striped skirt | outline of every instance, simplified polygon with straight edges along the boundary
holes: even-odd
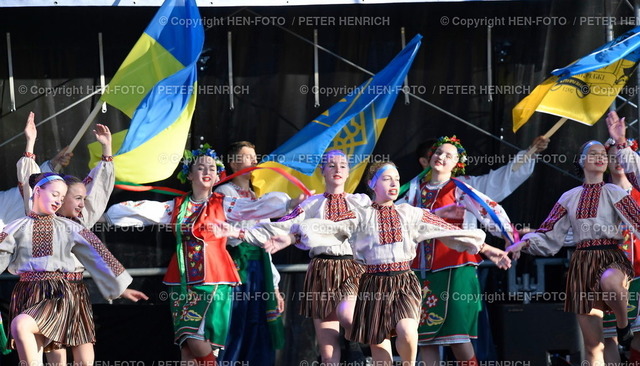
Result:
[[[304,316],[316,319],[325,319],[334,311],[339,303],[348,297],[356,294],[361,276],[364,272],[364,266],[353,261],[351,258],[339,259],[344,257],[316,257],[311,260],[305,277],[304,288],[305,297],[301,300],[300,314]]]
[[[362,276],[354,312],[352,329],[347,338],[356,342],[368,344],[379,344],[395,333],[395,327],[400,320],[408,318],[419,320],[421,300],[421,290],[419,282],[415,274],[411,270],[402,272],[372,273],[366,273]]]
[[[82,282],[71,284],[61,273],[43,272],[21,274],[20,280],[15,286],[12,295],[10,307],[10,319],[14,319],[17,315],[24,314],[31,316],[35,321],[42,335],[46,338],[45,351],[95,342],[95,338],[91,306],[86,288]],[[16,347],[12,336],[9,331],[11,349]]]
[[[596,306],[602,310],[607,310],[608,308],[603,300],[612,299],[616,297],[620,298],[621,294],[607,294],[603,293],[600,287],[600,280],[603,274],[607,269],[614,268],[619,269],[630,281],[634,276],[633,268],[623,252],[616,246],[609,249],[592,249],[576,250],[573,254],[570,261],[567,277],[566,290],[566,298],[564,308],[565,312],[573,312],[579,314],[587,314]]]
[[[72,341],[73,344],[79,345],[89,343],[95,344],[95,326],[89,292],[87,287],[84,281],[80,280],[81,281],[71,281],[69,282],[74,300],[77,305],[77,316],[72,319],[69,330],[69,337]]]

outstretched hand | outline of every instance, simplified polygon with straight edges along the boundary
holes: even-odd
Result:
[[[35,141],[37,137],[37,129],[35,125],[35,116],[34,112],[30,112],[28,116],[24,131],[27,141],[35,142]]]
[[[626,140],[626,129],[625,118],[620,119],[615,111],[610,111],[607,115],[606,122],[610,137],[614,139],[617,144],[623,144]]]
[[[508,253],[500,249],[494,247],[484,243],[483,251],[482,249],[482,254],[486,256],[490,260],[495,263],[498,268],[503,269],[507,269],[511,267],[511,260],[508,256]]]
[[[271,254],[275,253],[285,248],[293,243],[292,235],[278,235],[270,238],[264,243],[264,247],[265,251]]]
[[[527,240],[523,240],[515,243],[506,248],[506,252],[511,254],[513,260],[517,260],[520,256],[521,249],[527,244]]]
[[[112,136],[109,128],[105,125],[100,124],[96,124],[96,126],[93,132],[95,135],[98,142],[103,145],[107,145],[105,144],[111,145],[112,140]]]
[[[127,299],[131,301],[136,302],[140,300],[148,300],[148,296],[142,292],[137,290],[131,289],[126,289],[121,295],[121,297]]]

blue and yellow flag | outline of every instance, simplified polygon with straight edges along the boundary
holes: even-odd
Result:
[[[114,161],[117,180],[135,183],[148,183],[165,179],[173,173],[182,156],[196,102],[197,90],[197,72],[196,63],[202,50],[204,39],[204,31],[200,15],[194,0],[166,0],[111,80],[101,100],[117,108],[132,119],[129,129],[113,134]],[[100,158],[101,153],[100,144],[94,143],[89,145],[91,156],[90,166],[94,166]]]
[[[365,169],[375,145],[387,120],[398,93],[402,91],[402,83],[420,46],[422,35],[416,35],[407,45],[385,68],[358,87],[307,125],[299,132],[263,160],[261,166],[275,166],[285,169],[299,179],[310,189],[315,189],[317,193],[324,191],[324,183],[319,167],[323,153],[328,150],[340,149],[349,157],[351,170],[345,188],[346,192],[353,192],[357,186]],[[296,197],[300,192],[294,185],[268,169],[253,171],[252,182],[254,187],[259,195],[272,191],[286,192]]]
[[[566,67],[554,70],[549,78],[535,88],[530,94],[514,107],[512,112],[513,118],[513,132],[517,131],[537,111],[571,119],[589,125],[595,124],[603,115],[619,93],[635,69],[640,56],[640,27],[636,27]]]

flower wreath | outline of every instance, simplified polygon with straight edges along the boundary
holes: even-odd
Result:
[[[200,149],[194,150],[185,150],[183,155],[182,164],[182,168],[176,177],[183,183],[187,183],[188,179],[187,178],[190,171],[191,167],[200,156],[208,156],[214,159],[217,168],[217,172],[218,176],[225,171],[224,164],[218,157],[217,153],[211,147],[208,143],[203,145]]]
[[[448,143],[456,147],[459,157],[458,162],[452,170],[452,176],[465,175],[465,170],[467,158],[467,154],[465,148],[461,144],[460,140],[454,135],[450,137],[446,136],[439,137],[436,142],[433,144],[428,153],[428,160],[430,161],[436,149],[443,144]]]
[[[627,138],[626,141],[627,146],[631,148],[631,150],[637,153],[638,151],[638,141],[635,139],[631,138]],[[611,146],[616,145],[615,142],[616,141],[611,138],[610,138],[605,142],[604,146],[607,151],[608,151]]]

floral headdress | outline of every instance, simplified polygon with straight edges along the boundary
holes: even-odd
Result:
[[[200,156],[208,156],[214,159],[217,169],[217,174],[220,175],[225,170],[224,165],[222,161],[208,143],[203,145],[200,149],[194,150],[185,150],[182,161],[182,168],[176,177],[183,183],[187,183],[188,179],[187,178],[191,168],[193,164]]]
[[[638,141],[635,139],[631,138],[627,138],[627,143],[626,141],[627,146],[631,148],[633,152],[638,152]],[[616,145],[615,141],[611,138],[609,138],[605,143],[604,145],[606,150],[608,151],[611,146]]]
[[[450,137],[446,136],[439,137],[436,142],[432,146],[429,151],[427,155],[428,160],[430,160],[437,148],[443,144],[448,143],[456,147],[458,155],[458,162],[452,170],[452,176],[465,175],[465,170],[467,158],[467,154],[465,148],[461,144],[460,140],[454,135]]]

